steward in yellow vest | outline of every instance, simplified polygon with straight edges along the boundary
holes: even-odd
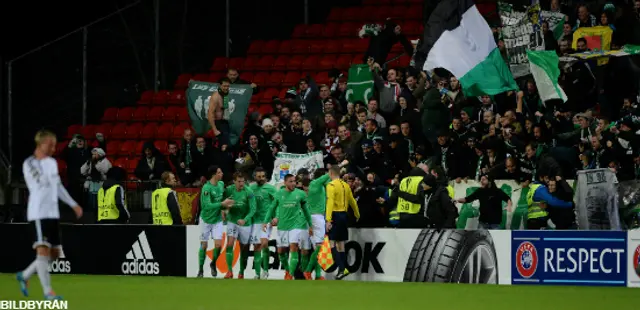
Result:
[[[574,203],[561,200],[550,193],[545,185],[536,181],[535,183],[530,184],[527,196],[528,210],[527,229],[542,229],[546,227],[548,218],[547,205],[559,208],[572,208]]]
[[[152,193],[152,223],[155,225],[183,225],[180,213],[180,210],[176,194],[172,189],[177,184],[175,176],[173,173],[167,171],[163,173],[161,177],[162,181],[161,187]]]
[[[119,167],[111,167],[106,175],[108,179],[103,182],[101,189],[100,187],[97,197],[98,201],[97,223],[102,224],[120,224],[127,223],[129,219],[129,213],[126,207],[125,194],[124,188],[121,184],[126,175],[126,171]]]

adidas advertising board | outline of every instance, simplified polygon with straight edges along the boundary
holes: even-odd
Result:
[[[122,272],[126,275],[156,275],[160,273],[159,264],[154,261],[153,255],[149,245],[147,237],[144,231],[138,235],[138,239],[133,243],[132,248],[125,256],[126,260],[122,265]]]
[[[49,263],[49,267],[48,268],[50,273],[71,273],[71,265],[70,261],[66,260],[66,257],[63,249],[60,249],[60,253],[57,259],[54,260]]]

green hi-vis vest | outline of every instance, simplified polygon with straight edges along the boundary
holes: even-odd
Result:
[[[168,207],[167,200],[168,196],[171,191],[171,188],[162,188],[155,190],[152,194],[152,207],[153,225],[173,225],[173,220],[171,214]]]
[[[397,211],[397,207],[396,207],[389,212],[389,223],[392,225],[398,225],[400,220],[400,219],[399,215]],[[392,194],[392,189],[388,189],[388,194],[390,198]]]
[[[536,202],[532,200],[536,191],[541,185],[539,184],[531,184],[529,191],[527,194],[528,211],[527,218],[530,219],[540,218],[548,216],[548,213],[541,206],[541,202]]]
[[[407,177],[402,180],[399,187],[399,190],[406,193],[416,195],[418,191],[420,184],[422,181],[423,177],[415,176],[410,176],[412,177]],[[421,204],[412,203],[400,197],[398,198],[397,213],[416,214],[420,212]]]
[[[448,185],[446,189],[447,189],[448,194],[451,199],[454,199],[455,195],[455,191],[453,187],[454,186]]]
[[[119,211],[116,204],[116,196],[115,198],[116,190],[121,187],[118,185],[114,185],[106,191],[102,188],[98,191],[98,221],[105,220],[117,220],[119,217]]]

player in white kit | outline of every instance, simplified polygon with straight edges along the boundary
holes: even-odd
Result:
[[[43,130],[37,132],[35,139],[36,148],[33,155],[26,159],[23,164],[23,173],[29,192],[27,215],[33,234],[33,246],[37,254],[36,259],[24,270],[18,273],[16,277],[20,285],[21,290],[24,296],[28,296],[28,279],[37,272],[46,300],[59,300],[63,298],[55,294],[51,286],[51,281],[48,269],[49,261],[54,260],[59,256],[61,248],[61,240],[59,226],[59,220],[58,199],[71,206],[78,219],[82,216],[82,209],[72,198],[61,183],[56,162],[51,156],[55,152],[57,140],[55,134],[49,131]]]

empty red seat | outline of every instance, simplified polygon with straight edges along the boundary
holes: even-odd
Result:
[[[290,40],[285,40],[280,43],[277,53],[280,54],[287,54],[292,52],[292,46],[293,42]]]
[[[305,40],[295,40],[297,41],[293,41],[292,46],[292,50],[291,48],[292,53],[297,54],[308,54],[309,52],[309,41]]]
[[[130,121],[134,111],[134,108],[130,107],[125,107],[120,109],[119,108],[117,120],[121,122],[125,122]]]
[[[152,99],[153,99],[154,92],[151,90],[147,90],[142,93],[140,98],[137,103],[140,104],[150,104]]]
[[[264,85],[269,77],[269,74],[266,72],[259,72],[254,75],[253,82],[254,83],[258,85]]]
[[[341,14],[341,20],[344,21],[359,21],[361,12],[361,7],[350,7],[346,8],[343,8]]]
[[[339,40],[328,40],[330,41],[326,41],[325,44],[324,53],[333,54],[340,53],[342,48],[342,42]]]
[[[265,56],[263,56],[256,65],[255,67],[257,70],[261,70],[265,71],[270,70],[275,61],[275,59],[273,56],[269,55]]]
[[[398,59],[398,66],[401,67],[406,67],[410,65],[411,57],[412,56],[404,55]]]
[[[106,150],[107,156],[113,156],[117,155],[120,150],[121,141],[108,141],[106,146]]]
[[[264,115],[273,113],[273,109],[272,105],[268,104],[262,104],[264,105],[259,106],[258,110],[259,114]]]
[[[288,62],[286,68],[288,70],[301,70],[302,66],[302,64],[306,58],[305,56],[301,55],[296,55],[292,57],[291,57]]]
[[[277,71],[271,73],[268,80],[265,84],[266,87],[280,87],[281,84],[284,79],[285,75],[283,72],[279,72]]]
[[[144,139],[147,140],[155,138],[158,127],[156,123],[147,123],[143,128],[140,135],[140,139]]]
[[[356,39],[355,42],[354,53],[365,53],[367,50],[369,46],[370,40],[369,38],[365,38],[363,39]]]
[[[157,131],[155,137],[158,139],[169,139],[171,138],[173,133],[174,127],[172,123],[162,123],[157,129]]]
[[[137,141],[136,144],[133,156],[131,157],[138,157],[138,158],[143,154],[144,150],[143,148],[147,141],[141,140],[142,141]]]
[[[278,96],[280,99],[284,99],[286,94],[289,89],[290,88],[282,88],[279,93]]]
[[[168,145],[167,141],[163,140],[156,140],[154,141],[154,145],[163,155],[167,155],[168,153]]]
[[[58,156],[62,155],[67,147],[68,147],[69,141],[65,141],[67,140],[63,141],[59,141],[56,146],[56,151],[55,155]]]
[[[309,54],[322,54],[325,48],[325,45],[327,41],[323,40],[314,40],[309,43]]]
[[[278,96],[279,92],[279,90],[275,88],[268,88],[264,93],[260,102],[263,103],[270,103],[272,102],[272,98]]]
[[[170,106],[172,107],[168,107],[164,112],[162,117],[162,121],[173,122],[177,120],[177,115],[178,115],[181,108],[182,107],[174,106]]]
[[[362,39],[358,39],[350,38],[349,39],[345,39],[341,40],[342,44],[342,47],[341,52],[351,54],[351,53],[355,53],[357,49],[357,42],[361,40]]]
[[[315,82],[318,84],[324,84],[329,85],[331,82],[331,80],[329,76],[327,71],[321,71],[323,72],[319,72],[314,78]]]
[[[128,165],[128,159],[125,157],[121,157],[119,158],[113,162],[113,166],[115,167],[119,167],[126,170]]]
[[[316,68],[318,65],[319,60],[319,56],[315,55],[313,55],[308,57],[304,60],[304,61],[302,65],[302,70],[316,70]]]
[[[133,121],[140,122],[145,121],[149,112],[149,109],[150,108],[142,106],[144,107],[136,107],[134,111],[131,120]]]
[[[126,138],[129,139],[138,139],[143,128],[144,127],[142,123],[134,123],[130,125],[129,125],[126,130]]]
[[[77,125],[70,125],[67,129],[67,139],[71,139],[76,134],[81,134],[82,129],[82,125],[81,125],[75,124]]]
[[[275,61],[273,65],[272,70],[274,70],[285,71],[287,67],[290,57],[286,55],[280,55]]]
[[[226,70],[229,59],[225,57],[219,57],[215,59],[213,64],[211,68],[209,69],[212,71],[222,71]]]
[[[344,55],[340,55],[336,61],[336,65],[335,63],[336,68],[337,68],[344,71],[350,68],[350,65],[352,60],[352,56],[348,54],[342,54]]]
[[[420,22],[416,21],[408,21],[404,23],[403,23],[401,27],[402,29],[402,33],[403,33],[408,36],[416,36],[420,35]]]
[[[288,72],[284,78],[282,85],[286,87],[296,86],[298,83],[300,79],[300,74],[297,72]]]
[[[127,140],[120,145],[120,149],[117,153],[121,156],[135,156],[135,153],[137,153],[136,146],[137,148],[138,141],[132,140]]]
[[[162,105],[166,104],[168,99],[170,96],[170,92],[166,90],[159,90],[158,92],[154,94],[154,96],[152,100],[152,103],[156,105]]]
[[[208,81],[209,77],[209,74],[199,73],[201,74],[198,74],[194,75],[192,79],[195,81],[199,81],[203,82]]]
[[[376,9],[372,16],[374,20],[384,20],[390,17],[392,17],[391,15],[392,7],[390,6],[381,6]]]
[[[423,12],[422,8],[419,6],[410,6],[405,13],[404,18],[406,20],[416,20],[420,21],[422,20]]]
[[[247,54],[251,55],[260,54],[261,54],[265,43],[263,40],[254,40],[256,41],[252,41],[248,49]]]
[[[316,38],[320,37],[322,34],[323,29],[323,25],[321,24],[311,24],[313,25],[309,25],[306,29],[305,37],[313,39]]]
[[[126,136],[127,124],[125,123],[118,123],[112,128],[111,135],[111,139],[124,139]]]
[[[260,57],[256,56],[250,56],[245,59],[244,68],[245,71],[252,71],[256,70],[256,66],[258,63],[260,59]]]
[[[361,13],[359,17],[358,21],[362,22],[362,23],[370,21],[376,22],[381,22],[379,21],[373,21],[372,18],[373,15],[376,9],[375,7],[371,6],[366,6],[361,8]]]
[[[61,174],[65,174],[66,176],[67,170],[67,165],[65,161],[61,159],[57,158],[59,159],[56,159],[57,164],[59,173]]]
[[[354,23],[350,22],[346,22],[346,23],[341,24],[336,34],[337,36],[342,37],[357,38],[358,34],[358,28],[362,26],[361,25],[359,26]]]
[[[306,32],[307,26],[303,24],[299,24],[295,26],[292,34],[291,37],[295,39],[301,38],[305,36],[306,34]]]
[[[173,133],[172,131],[171,139],[178,141],[180,141],[183,137],[185,128],[186,129],[190,127],[180,124],[173,128]]]
[[[225,72],[211,72],[213,73],[209,74],[207,81],[210,82],[214,83],[218,83],[222,78],[226,76]]]
[[[137,158],[129,158],[127,164],[127,168],[126,166],[127,173],[131,174],[134,173],[139,161]],[[136,185],[136,184],[132,182],[128,183],[131,184]],[[134,178],[135,180],[135,177]],[[136,187],[137,189],[137,186]]]
[[[117,120],[118,110],[118,109],[114,107],[110,107],[110,108],[105,109],[102,119],[102,122],[113,122]]]
[[[177,105],[184,104],[186,100],[185,97],[185,91],[183,90],[174,90],[168,100],[168,104]]]
[[[322,35],[324,38],[333,39],[335,36],[340,26],[340,24],[336,23],[329,23],[323,28]]]
[[[253,76],[254,76],[253,72],[243,72],[240,77],[242,79],[251,82],[253,81]]]
[[[328,70],[334,68],[336,63],[336,55],[325,55],[319,62],[319,69],[322,70]]]
[[[185,107],[183,107],[176,111],[178,112],[177,116],[177,120],[179,121],[183,121],[187,122],[191,120],[190,119],[187,108]]]
[[[341,8],[332,8],[327,19],[329,21],[341,21],[342,15]]]
[[[192,75],[187,73],[183,73],[185,74],[181,74],[177,79],[174,85],[174,88],[177,89],[184,89],[188,87],[188,84],[192,77]]]
[[[85,139],[95,139],[95,126],[93,125],[87,125],[83,127],[82,126],[81,133],[83,137],[84,135]]]
[[[276,54],[278,51],[280,45],[280,41],[276,40],[271,40],[266,42],[263,48],[262,54]]]
[[[109,123],[106,123],[98,125],[95,128],[95,132],[96,134],[99,133],[103,134],[104,137],[108,139],[110,136],[113,125]]]
[[[409,9],[405,6],[399,5],[394,5],[389,13],[389,17],[399,20],[403,20],[405,15],[406,15],[406,11]]]
[[[355,56],[354,57],[352,60],[351,65],[359,64],[363,64],[363,60],[364,56],[363,54],[359,54]]]
[[[242,70],[243,68],[243,64],[245,60],[245,58],[241,57],[234,57],[229,60],[227,68],[230,69],[232,68],[238,70]]]

